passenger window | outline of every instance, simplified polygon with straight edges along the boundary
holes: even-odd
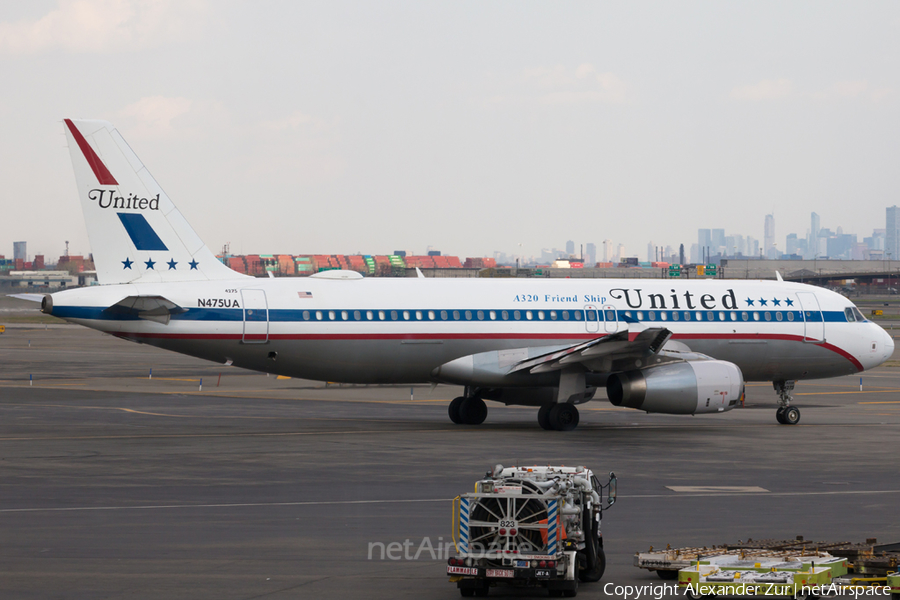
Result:
[[[391,320],[394,321],[398,320],[398,312],[396,311],[391,311],[390,316],[391,314]]]
[[[374,316],[373,311],[367,311],[366,316],[367,314],[367,320],[374,320]]]
[[[775,313],[775,316],[777,321],[781,321],[783,320],[783,316],[782,312],[779,311]]]
[[[441,316],[441,320],[447,320],[448,318],[448,313],[446,310],[442,310],[440,314]]]
[[[434,320],[435,318],[435,312],[433,311],[428,311],[428,316],[429,320]]]
[[[557,320],[557,312],[555,311],[550,311],[550,319],[554,321]]]
[[[538,311],[538,319],[540,320],[544,320],[545,318],[545,316],[544,311]]]
[[[715,319],[715,314],[712,312],[707,312],[707,320],[710,321],[714,321]]]
[[[760,319],[760,315],[758,312],[754,312],[753,315],[753,316],[754,321],[759,321]]]
[[[636,317],[638,321],[644,320],[644,317],[643,312],[639,311],[636,313]]]
[[[574,320],[579,321],[583,320],[583,316],[582,311],[578,310],[572,312]]]
[[[771,313],[767,311],[765,313],[765,320],[767,321],[771,321]]]
[[[661,311],[660,314],[660,320],[665,321],[667,320],[668,316],[668,315],[665,311]]]
[[[460,319],[460,315],[459,311],[453,311],[453,320],[458,320]]]
[[[416,320],[421,320],[423,319],[423,315],[422,311],[417,311],[416,310],[415,315]]]
[[[611,310],[606,310],[605,313],[605,319],[608,321],[615,321],[616,319],[615,311]]]
[[[686,321],[690,321],[691,319],[691,313],[687,311],[684,311],[684,320]]]
[[[515,312],[514,310],[513,316],[514,320],[519,320],[521,319],[521,315],[520,311],[516,310]]]
[[[490,319],[492,320],[496,320],[496,311],[491,310],[489,313]]]
[[[526,319],[528,320],[532,320],[532,315],[533,317],[532,311],[528,310],[530,311],[526,311]]]
[[[466,320],[470,320],[472,319],[472,315],[471,311],[467,310],[466,312],[465,310],[465,318]]]
[[[329,320],[333,320],[332,321],[336,320],[336,315],[335,311],[329,311]]]
[[[679,319],[679,314],[677,311],[673,311],[672,316],[672,320],[674,321],[678,321]]]
[[[320,311],[316,311],[316,319],[318,320],[322,320],[323,318],[323,313]]]
[[[410,315],[409,311],[403,311],[403,319],[405,320],[409,320],[410,316]]]
[[[569,312],[567,311],[562,311],[562,316],[563,320],[568,321],[569,319]]]
[[[505,310],[501,312],[501,316],[502,320],[508,320],[509,318],[508,311]]]
[[[480,310],[478,311],[477,312],[477,319],[479,320],[483,320],[484,318],[484,312]]]
[[[700,321],[704,320],[703,319],[703,313],[699,312],[695,314],[695,320]]]
[[[597,312],[594,310],[587,310],[586,313],[586,317],[587,321],[597,321],[598,319]]]
[[[349,312],[347,311],[342,311],[341,314],[341,320],[347,321],[348,319],[349,321]]]
[[[308,320],[310,319],[310,315],[309,311],[303,311],[302,315],[303,319],[304,320]]]
[[[648,316],[650,321],[655,321],[656,319],[656,315],[655,311],[648,311]]]
[[[794,314],[793,312],[789,312],[788,311],[787,316],[788,321],[794,321]]]
[[[749,316],[747,312],[742,312],[742,319],[743,321],[747,321],[749,320]]]
[[[354,311],[354,319],[358,321],[361,320],[362,320],[361,313],[361,312],[357,310],[358,311]]]
[[[382,320],[386,320],[386,315],[385,311],[379,311],[379,319]]]
[[[730,314],[730,318],[732,321],[736,321],[737,319],[737,314],[733,312],[731,313]]]

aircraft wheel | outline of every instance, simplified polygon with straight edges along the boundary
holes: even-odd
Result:
[[[800,411],[796,407],[790,406],[784,411],[783,416],[784,423],[790,425],[794,425],[798,423],[800,419]]]
[[[470,425],[477,425],[483,423],[486,418],[488,411],[487,407],[483,400],[479,397],[473,396],[464,399],[460,406],[460,416],[462,423]]]
[[[786,424],[784,417],[785,407],[779,407],[776,412],[776,420],[777,420],[779,424]]]
[[[448,408],[449,416],[451,420],[454,424],[461,424],[463,423],[460,412],[460,408],[464,401],[465,401],[465,397],[457,397],[451,401]]]
[[[553,406],[554,405],[544,405],[540,407],[537,417],[538,422],[542,429],[547,430],[554,430],[550,420],[549,414]]]
[[[579,412],[575,405],[568,403],[556,403],[551,408],[549,414],[549,420],[553,428],[558,431],[569,431],[573,430],[577,427],[579,420]]]

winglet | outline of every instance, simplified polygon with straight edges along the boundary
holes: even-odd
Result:
[[[779,271],[777,269],[775,272],[776,276],[776,280],[779,282],[783,282],[784,281]]]

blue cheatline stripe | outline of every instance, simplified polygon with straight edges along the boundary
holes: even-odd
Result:
[[[548,502],[548,536],[547,554],[555,555],[557,550],[558,537],[557,516],[557,500],[552,500]]]
[[[117,213],[119,218],[130,237],[136,249],[142,251],[168,251],[167,247],[159,237],[147,221],[143,214],[136,213]]]
[[[469,519],[469,500],[463,497],[460,502],[459,540],[460,552],[468,552],[468,541],[469,529],[468,525]]]
[[[298,309],[268,309],[269,322],[284,322],[313,323],[318,322],[341,323],[431,323],[452,322],[495,323],[508,322],[572,324],[584,322],[582,320],[544,319],[513,319],[503,320],[499,318],[500,309],[493,309],[498,315],[497,319],[464,318],[465,311],[455,311],[461,314],[457,319],[452,318],[452,311],[447,311],[451,316],[446,320],[415,319],[412,315],[409,320],[403,319],[403,310],[333,309],[304,310]],[[804,317],[801,311],[726,311],[738,315],[737,320],[708,320],[704,311],[641,311],[646,313],[640,322],[662,326],[670,322],[703,323],[743,323],[772,324],[803,323]],[[188,308],[186,313],[171,316],[173,320],[194,321],[244,321],[243,308]],[[102,307],[71,307],[62,306],[54,308],[54,317],[105,320],[138,320],[136,316],[105,313]],[[806,318],[806,322],[848,322],[843,311],[822,312],[814,312]],[[689,320],[682,318],[685,312],[695,315],[703,312],[702,320],[694,316]],[[423,312],[427,314],[427,309],[408,309],[409,313]],[[672,312],[679,312],[680,319],[676,321],[670,317]],[[775,312],[782,312],[783,321],[777,320]],[[667,320],[660,319],[659,313],[668,313]],[[794,321],[789,321],[786,316],[789,312],[794,315]],[[379,312],[384,312],[386,318],[382,320],[378,318]],[[655,318],[651,320],[647,318],[650,313],[654,313]],[[765,312],[770,312],[770,320],[765,319]],[[367,312],[372,312],[374,318],[369,319]],[[758,321],[752,317],[754,313],[759,315]],[[486,315],[490,309],[481,309]],[[321,319],[317,319],[317,313],[321,313]],[[474,315],[478,310],[469,311]],[[742,315],[747,315],[746,321]]]

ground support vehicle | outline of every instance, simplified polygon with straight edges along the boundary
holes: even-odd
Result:
[[[833,579],[847,573],[847,561],[841,556],[809,561],[774,559],[743,558],[733,555],[721,555],[697,561],[692,566],[681,569],[678,576],[679,585],[690,598],[701,598],[709,596],[777,596],[793,598],[810,598],[818,596],[832,584]]]
[[[699,547],[689,547],[671,548],[668,544],[664,550],[655,550],[651,547],[649,551],[634,554],[634,566],[654,571],[663,579],[676,579],[679,570],[702,558],[723,555],[738,555],[744,557],[776,558],[781,557],[795,557],[805,561],[811,560],[815,556],[841,556],[848,560],[849,574],[858,575],[857,579],[883,578],[900,564],[900,543],[888,544],[878,544],[874,537],[859,543],[805,540],[802,535],[792,539],[740,540],[736,543]]]
[[[505,585],[547,588],[552,596],[575,597],[580,582],[595,582],[601,579],[606,565],[601,529],[602,511],[615,503],[617,479],[611,472],[606,483],[602,483],[585,467],[541,466],[503,468],[499,464],[475,485],[475,492],[463,494],[453,500],[453,537],[458,555],[448,559],[447,573],[456,584],[462,596],[486,596],[493,585]]]
[[[886,586],[890,588],[891,598],[893,600],[900,600],[900,571],[892,573],[887,574]]]

